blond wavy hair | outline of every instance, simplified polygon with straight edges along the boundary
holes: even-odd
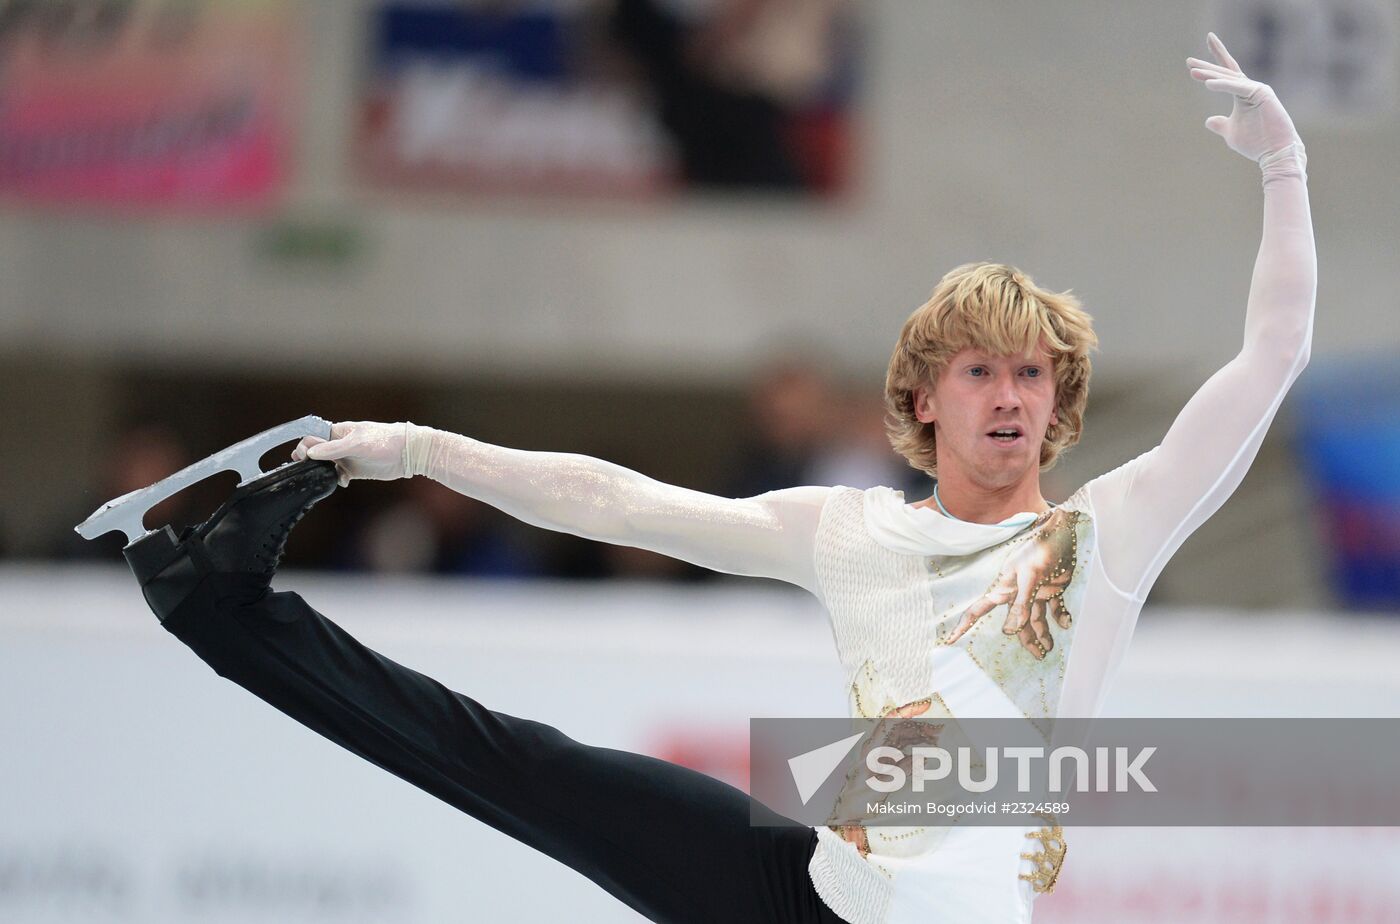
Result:
[[[928,301],[913,312],[904,325],[890,361],[885,385],[886,429],[891,445],[913,468],[937,476],[937,449],[934,425],[922,423],[915,417],[915,388],[934,385],[953,355],[970,346],[1002,357],[1031,351],[1042,341],[1052,355],[1058,422],[1048,428],[1040,449],[1040,470],[1052,468],[1061,452],[1078,442],[1081,435],[1091,370],[1089,351],[1098,347],[1091,319],[1071,292],[1051,293],[1036,286],[1030,276],[1009,265],[985,263],[968,263],[951,270],[939,282]]]

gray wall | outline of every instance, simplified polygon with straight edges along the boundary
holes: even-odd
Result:
[[[644,206],[409,200],[357,190],[346,161],[363,3],[317,0],[307,3],[308,93],[292,214],[344,216],[367,236],[363,259],[341,271],[299,272],[259,262],[251,224],[142,222],[10,214],[0,224],[0,270],[4,275],[0,344],[110,355],[185,358],[195,349],[246,362],[489,370],[512,374],[538,370],[707,378],[730,372],[772,339],[797,329],[828,343],[855,369],[879,369],[900,322],[945,270],[968,259],[996,259],[1019,264],[1045,285],[1076,290],[1099,320],[1106,374],[1153,368],[1209,370],[1229,358],[1238,340],[1261,214],[1257,169],[1201,126],[1226,101],[1188,78],[1184,57],[1206,54],[1203,37],[1213,18],[1202,4],[1010,3],[957,4],[902,0],[869,3],[863,183],[848,204],[826,207],[718,200]],[[1394,116],[1375,124],[1300,128],[1309,148],[1322,274],[1315,355],[1400,343],[1400,267],[1392,257],[1400,208],[1394,163],[1400,136]]]
[[[1261,216],[1258,170],[1201,126],[1227,102],[1188,78],[1184,58],[1205,55],[1204,34],[1218,19],[1207,4],[866,2],[868,72],[861,126],[862,181],[846,202],[826,207],[724,197],[643,206],[394,197],[357,187],[347,160],[363,1],[307,0],[308,88],[289,217],[344,220],[364,236],[361,258],[343,267],[288,267],[258,256],[258,222],[148,220],[11,212],[0,219],[0,354],[10,370],[0,421],[9,477],[3,491],[11,531],[55,507],[55,456],[76,455],[87,468],[100,464],[104,369],[112,364],[217,364],[264,372],[296,369],[350,377],[364,373],[532,380],[543,374],[702,385],[729,383],[776,343],[795,335],[827,347],[850,374],[877,382],[900,322],[948,268],[973,259],[1018,263],[1047,287],[1074,289],[1097,320],[1102,343],[1097,387],[1112,400],[1094,406],[1088,437],[1066,466],[1066,480],[1108,469],[1154,443],[1193,388],[1237,351]],[[1308,146],[1321,272],[1314,361],[1400,346],[1400,263],[1394,257],[1400,198],[1394,171],[1400,135],[1394,113],[1371,122],[1298,125]],[[1319,553],[1308,527],[1261,541],[1300,588],[1230,591],[1229,565],[1219,581],[1205,576],[1242,531],[1254,532],[1263,517],[1291,518],[1306,501],[1286,451],[1287,406],[1260,464],[1235,501],[1180,553],[1210,598],[1225,604],[1315,603]]]

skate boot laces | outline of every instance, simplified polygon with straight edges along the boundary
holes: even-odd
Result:
[[[330,463],[307,460],[291,464],[262,478],[240,486],[218,512],[196,530],[195,540],[202,546],[207,570],[254,576],[268,584],[282,561],[291,532],[313,505],[331,493],[338,486],[334,467]]]
[[[263,541],[254,560],[257,566],[257,572],[260,576],[269,580],[274,575],[284,556],[287,544],[292,530],[309,511],[310,505],[298,508],[292,517],[283,520]]]

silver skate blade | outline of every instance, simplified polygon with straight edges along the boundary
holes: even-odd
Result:
[[[331,424],[317,415],[308,416],[269,429],[218,452],[152,485],[134,491],[107,502],[74,529],[85,539],[91,540],[114,530],[125,532],[128,545],[151,532],[143,526],[144,515],[155,505],[194,484],[224,471],[233,470],[239,474],[240,485],[267,474],[258,467],[262,455],[281,444],[307,436],[330,440]]]

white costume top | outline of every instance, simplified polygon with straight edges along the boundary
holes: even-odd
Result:
[[[1264,230],[1247,305],[1243,349],[1196,392],[1157,447],[1080,487],[1066,502],[1038,518],[1029,513],[1000,525],[971,524],[907,504],[888,488],[796,487],[736,501],[663,484],[613,464],[579,455],[508,450],[454,434],[410,426],[411,474],[425,474],[537,526],[655,551],[725,573],[776,578],[807,588],[827,607],[854,716],[875,716],[895,706],[927,701],[931,715],[1048,717],[1097,715],[1124,653],[1146,594],[1170,556],[1239,486],[1286,391],[1308,360],[1315,296],[1316,264],[1302,151],[1298,147],[1264,167]],[[918,829],[869,827],[870,856],[824,827],[809,870],[817,891],[838,915],[852,922],[1028,922],[1038,871],[1022,854],[1037,848],[1021,828],[954,826]],[[996,586],[1031,556],[1039,555],[1064,577],[1042,602],[1068,612],[1070,628],[1051,623],[1054,646],[1041,661],[1000,630],[1007,612]],[[978,600],[998,605],[952,645],[945,637]]]

